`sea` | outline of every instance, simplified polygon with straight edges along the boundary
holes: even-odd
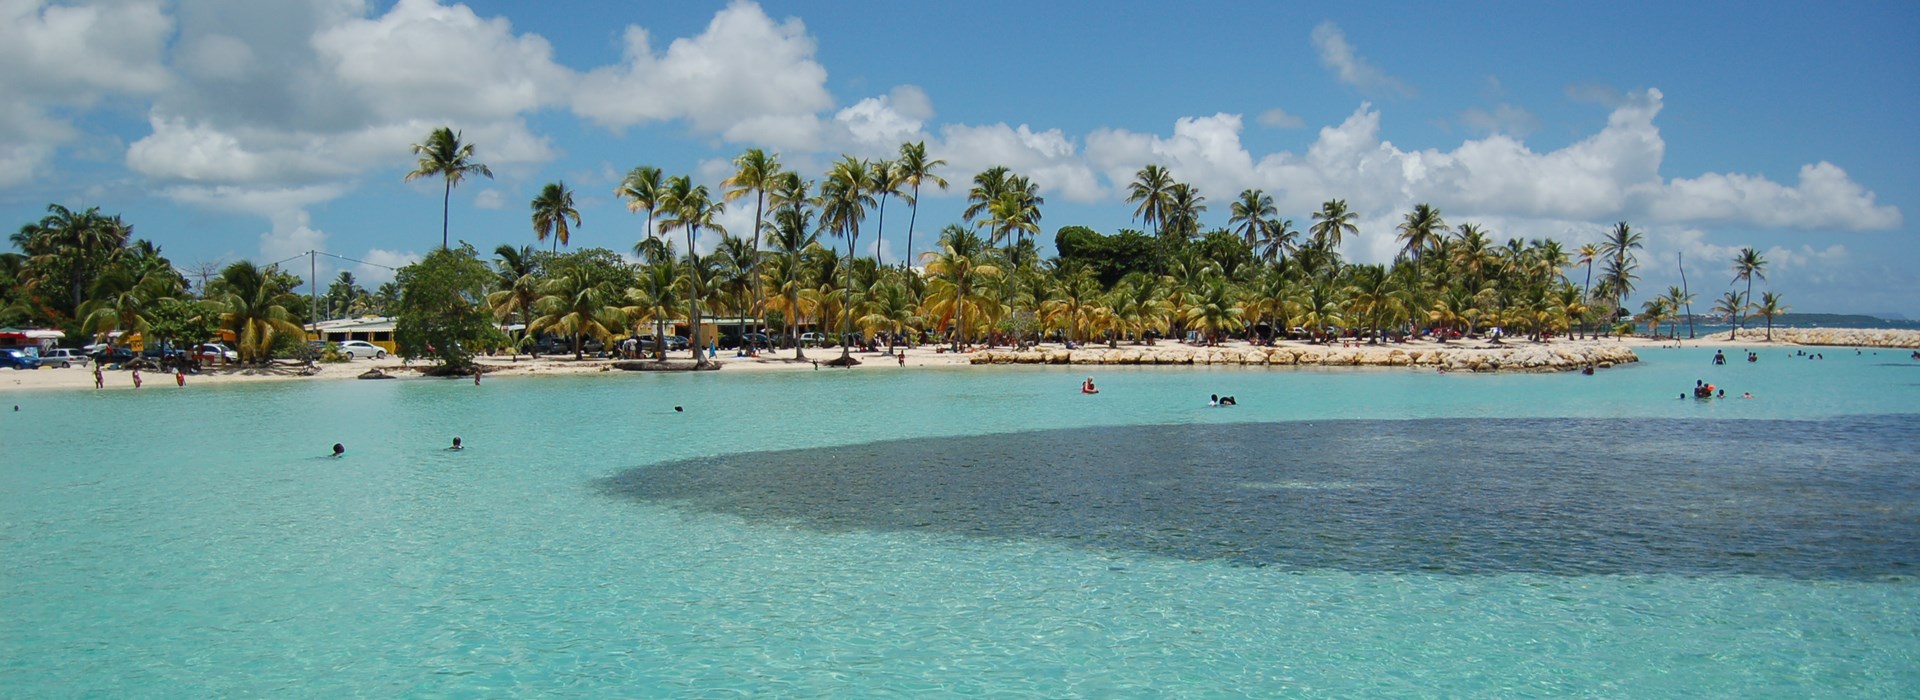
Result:
[[[1368,368],[872,367],[854,371],[646,373],[456,381],[324,381],[110,391],[0,392],[0,692],[8,698],[124,697],[1542,697],[1920,697],[1920,364],[1906,350],[1757,346],[1714,366],[1710,349],[1642,349],[1643,362],[1582,373],[1492,374]],[[1728,399],[1692,399],[1696,381],[1726,390]],[[1210,407],[1210,395],[1234,395],[1237,406]],[[1101,393],[1078,392],[1091,374]]]

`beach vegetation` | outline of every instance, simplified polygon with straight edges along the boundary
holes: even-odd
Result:
[[[494,176],[488,166],[476,160],[474,143],[462,141],[461,134],[448,127],[441,127],[432,131],[424,141],[411,146],[412,151],[418,158],[416,168],[405,175],[403,182],[426,177],[438,177],[444,180],[443,203],[443,239],[441,247],[446,248],[449,242],[450,197],[452,189],[470,176],[483,176],[490,179]]]
[[[457,372],[470,368],[475,351],[502,340],[494,321],[494,311],[487,303],[489,291],[498,283],[499,274],[480,259],[471,245],[463,243],[459,248],[440,248],[430,252],[420,261],[400,269],[396,275],[400,297],[395,309],[395,342],[400,355],[408,359],[429,359],[437,362],[440,371]]]
[[[296,346],[305,342],[305,333],[296,310],[306,301],[292,291],[301,280],[279,272],[275,266],[261,268],[249,261],[242,260],[229,264],[209,286],[209,297],[219,309],[219,327],[234,336],[234,346],[242,363],[263,363],[271,360],[277,351],[284,352],[283,339],[291,340]]]

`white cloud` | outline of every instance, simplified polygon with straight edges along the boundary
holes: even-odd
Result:
[[[685,118],[698,132],[724,133],[729,140],[750,140],[781,146],[812,131],[804,125],[834,103],[825,87],[826,69],[814,60],[815,42],[797,17],[776,23],[756,4],[737,1],[718,13],[700,36],[673,40],[663,55],[654,53],[647,30],[633,25],[626,30],[623,63],[593,70],[583,77],[571,101],[575,112],[605,126],[617,129],[648,122]]]
[[[976,173],[994,166],[1005,166],[1017,173],[1028,176],[1043,192],[1056,193],[1069,200],[1079,202],[1100,201],[1107,194],[1093,170],[1078,154],[1075,144],[1058,129],[1035,131],[1023,124],[1016,128],[1001,123],[982,126],[951,124],[941,127],[939,141],[928,145],[930,157],[946,160],[952,173]],[[965,193],[967,186],[956,183],[953,191]]]
[[[1257,117],[1257,121],[1262,125],[1275,128],[1301,128],[1305,126],[1305,122],[1301,117],[1289,113],[1284,109],[1276,107],[1263,112]]]
[[[888,96],[867,98],[835,114],[834,121],[849,134],[853,142],[890,151],[900,144],[920,136],[925,119],[932,117],[931,102],[919,87],[908,85],[896,87]]]
[[[420,253],[409,251],[404,252],[373,248],[360,257],[361,263],[354,268],[357,281],[363,286],[371,290],[394,279],[396,270],[420,261],[423,257]]]
[[[0,188],[30,182],[40,176],[59,148],[76,140],[81,134],[64,113],[89,109],[112,95],[148,95],[165,89],[173,79],[160,60],[174,25],[157,1],[87,2],[53,5],[37,0],[6,0],[0,3],[0,95],[6,96],[0,107]]]
[[[1676,178],[1664,187],[1645,189],[1649,212],[1657,218],[1676,221],[1741,221],[1772,228],[1867,230],[1897,228],[1904,218],[1896,207],[1876,205],[1874,194],[1851,180],[1841,168],[1823,161],[1800,168],[1798,185],[1791,187],[1752,175],[1708,173],[1696,178]]]
[[[1330,21],[1316,26],[1311,35],[1311,40],[1318,52],[1322,64],[1334,71],[1336,76],[1341,82],[1366,91],[1376,91],[1405,97],[1413,95],[1413,90],[1400,80],[1390,76],[1361,57],[1347,40],[1342,30]]]

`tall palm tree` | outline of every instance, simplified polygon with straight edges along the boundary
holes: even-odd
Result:
[[[78,313],[83,331],[92,335],[98,340],[105,340],[113,331],[118,330],[125,334],[149,335],[153,308],[163,300],[175,296],[178,286],[175,278],[163,272],[149,272],[137,280],[129,270],[117,266],[106,269],[92,284],[92,298],[81,305]]]
[[[696,368],[707,368],[713,366],[703,351],[700,305],[703,295],[697,268],[698,260],[695,244],[700,228],[706,228],[725,234],[725,230],[715,220],[725,209],[724,203],[713,201],[705,185],[694,186],[686,175],[670,178],[660,207],[669,217],[661,223],[666,231],[678,229],[686,231],[688,275],[690,284],[688,299],[689,348],[693,353]]]
[[[804,260],[808,251],[817,247],[818,233],[812,226],[812,212],[802,204],[783,207],[777,211],[770,242],[777,265],[765,275],[776,291],[775,298],[769,300],[769,305],[777,307],[785,321],[787,342],[795,349],[795,360],[805,360],[804,350],[798,340],[799,326],[818,311],[817,295],[811,285],[810,271]],[[807,197],[801,196],[795,201],[804,202]],[[805,182],[801,181],[801,188],[803,196]]]
[[[1170,189],[1174,182],[1167,170],[1158,164],[1148,164],[1136,172],[1134,181],[1129,184],[1127,202],[1138,203],[1134,217],[1153,229],[1154,235],[1158,237],[1164,224],[1170,201]]]
[[[942,159],[928,159],[925,142],[903,143],[900,147],[899,157],[896,163],[902,182],[912,189],[908,201],[911,207],[906,256],[907,265],[918,259],[913,249],[914,227],[917,221],[917,206],[922,184],[932,184],[944,191],[948,186],[948,181],[932,172],[938,167],[947,163]]]
[[[1326,201],[1320,210],[1313,213],[1314,224],[1308,230],[1320,245],[1328,250],[1338,250],[1346,235],[1358,235],[1358,228],[1354,221],[1358,215],[1349,210],[1345,200],[1335,199]]]
[[[869,169],[870,177],[869,193],[877,199],[878,203],[875,237],[875,262],[877,266],[882,265],[881,253],[884,241],[884,213],[887,200],[890,196],[904,196],[902,190],[905,182],[894,161],[880,160],[871,164]]]
[[[534,307],[540,297],[540,282],[531,247],[527,246],[517,248],[503,243],[495,249],[497,278],[494,291],[485,297],[497,323],[508,324],[516,317],[522,325],[519,338],[531,338],[526,326],[533,320]],[[511,345],[517,354],[519,340]]]
[[[1274,224],[1273,219],[1278,215],[1272,197],[1257,189],[1249,189],[1242,192],[1239,197],[1230,207],[1229,229],[1241,236],[1249,248],[1257,247],[1266,237],[1267,230]]]
[[[835,163],[826,175],[820,189],[821,205],[820,227],[833,235],[848,240],[849,260],[857,255],[856,249],[861,223],[868,208],[874,205],[872,181],[874,176],[871,165],[866,161],[846,156]],[[851,362],[850,349],[843,337],[852,333],[852,314],[845,314],[843,326],[842,361]],[[845,288],[850,296],[853,292],[853,281],[849,276]]]
[[[475,161],[475,144],[461,142],[461,135],[447,127],[441,127],[431,132],[425,141],[411,146],[413,153],[419,156],[416,169],[405,176],[403,182],[425,177],[442,177],[446,183],[443,197],[443,248],[449,244],[448,226],[451,189],[471,175],[480,175],[492,179],[493,175],[487,165]]]
[[[771,155],[759,148],[749,148],[733,161],[737,172],[721,184],[725,190],[724,200],[730,202],[752,193],[755,198],[754,223],[750,249],[752,287],[749,308],[756,319],[756,328],[764,324],[759,262],[761,234],[766,225],[763,216],[769,189],[776,184],[782,172],[777,155]]]
[[[1638,278],[1634,273],[1637,263],[1632,251],[1643,247],[1643,237],[1639,232],[1632,230],[1628,222],[1622,221],[1609,230],[1601,244],[1600,252],[1609,259],[1603,273],[1603,284],[1612,292],[1615,309],[1624,309],[1624,299],[1633,290],[1633,281]]]
[[[1287,257],[1296,246],[1300,233],[1293,228],[1293,222],[1289,219],[1270,219],[1260,232],[1260,239],[1255,243],[1258,256],[1269,265],[1277,265]]]
[[[86,283],[93,277],[128,244],[133,229],[117,216],[103,216],[97,207],[76,211],[58,204],[48,204],[48,215],[37,222],[23,227],[9,238],[27,257],[27,267],[44,271],[50,281],[65,288],[69,303],[64,310],[75,313],[85,300]]]
[[[1713,313],[1724,315],[1729,318],[1730,323],[1746,311],[1747,306],[1741,293],[1737,291],[1729,291],[1724,293],[1722,297],[1718,299],[1712,310]],[[1730,327],[1729,340],[1733,340],[1738,329]]]
[[[659,168],[650,166],[640,166],[631,170],[616,188],[613,194],[626,200],[630,212],[637,213],[644,210],[647,216],[647,222],[642,241],[654,238],[659,232],[654,229],[654,217],[659,207],[661,197],[664,191],[663,173]]]
[[[905,286],[896,282],[888,282],[874,287],[864,313],[857,321],[869,335],[880,330],[888,330],[888,354],[895,354],[896,342],[907,328],[918,324],[919,318],[915,312],[915,303]]]
[[[545,241],[551,235],[554,240],[554,253],[558,246],[569,244],[571,228],[581,226],[581,219],[574,205],[573,192],[561,182],[547,183],[539,194],[531,202],[531,222],[537,241]]]
[[[220,310],[219,324],[222,328],[234,334],[236,347],[242,362],[264,362],[269,356],[276,340],[282,334],[302,336],[304,331],[286,307],[298,301],[298,297],[290,293],[271,280],[272,268],[260,269],[251,262],[242,260],[229,265],[220,273],[215,302]]]
[[[1784,305],[1782,296],[1772,292],[1763,292],[1761,300],[1754,308],[1754,313],[1766,319],[1766,341],[1771,343],[1771,327],[1773,319],[1790,311],[1790,307]]]
[[[1438,209],[1426,203],[1420,203],[1407,213],[1397,228],[1396,240],[1402,243],[1402,251],[1410,258],[1414,275],[1412,308],[1416,310],[1425,306],[1422,302],[1425,290],[1422,278],[1422,260],[1425,253],[1438,247],[1447,226]],[[1416,318],[1413,322],[1417,333],[1418,323]]]
[[[1595,260],[1601,256],[1600,247],[1593,243],[1586,243],[1579,248],[1577,262],[1586,267],[1586,278],[1581,293],[1590,305],[1592,285],[1592,266]],[[1583,334],[1587,331],[1586,326],[1586,319],[1584,314],[1581,318]]]
[[[1744,279],[1747,283],[1745,299],[1751,307],[1751,284],[1755,277],[1765,280],[1764,272],[1767,262],[1760,253],[1749,247],[1744,247],[1736,255],[1733,261],[1733,268],[1736,273],[1734,280],[1735,284]],[[1736,319],[1736,327],[1743,327],[1743,319]]]

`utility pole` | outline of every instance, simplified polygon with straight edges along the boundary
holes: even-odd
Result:
[[[312,332],[317,333],[317,262],[316,251],[310,250],[308,254],[310,261],[310,273],[309,277],[310,287],[310,328]]]

